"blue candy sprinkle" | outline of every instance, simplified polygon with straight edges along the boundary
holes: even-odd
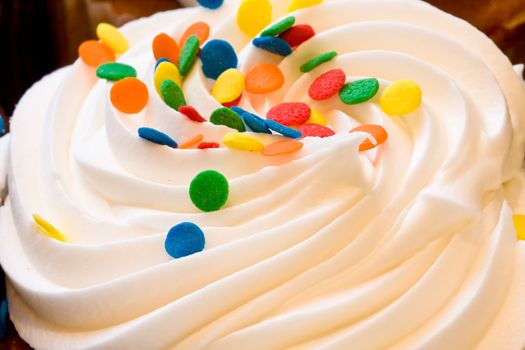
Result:
[[[5,123],[4,119],[2,115],[0,115],[0,136],[3,136],[6,132],[5,127]]]
[[[249,112],[237,106],[234,106],[230,108],[235,112],[240,115],[243,121],[248,127],[252,131],[258,133],[264,133],[271,134],[271,130],[267,126],[264,120],[256,115]]]
[[[289,56],[292,52],[292,48],[287,42],[280,38],[271,36],[265,37],[258,37],[253,40],[253,45],[259,48],[281,56]]]
[[[165,145],[173,148],[177,148],[178,144],[170,137],[164,133],[155,129],[144,127],[138,128],[138,133],[140,137],[147,140],[160,145]]]
[[[205,237],[203,232],[195,223],[185,222],[172,227],[168,233],[165,242],[165,248],[167,253],[171,256],[176,259],[194,254],[203,251],[205,244]]]
[[[161,58],[156,62],[155,69],[156,70],[161,63],[164,62],[170,62],[170,63],[172,62],[168,59],[163,57]]]
[[[221,40],[211,40],[206,43],[202,49],[200,56],[203,72],[205,76],[212,79],[217,79],[225,70],[232,68],[237,68],[238,63],[238,59],[234,49],[227,41]]]
[[[265,121],[266,125],[272,130],[284,136],[295,139],[300,138],[302,135],[300,131],[290,128],[275,121],[268,119],[266,120]]]
[[[7,336],[8,330],[8,306],[7,299],[3,299],[0,305],[0,340],[4,340]]]
[[[202,6],[209,9],[216,9],[223,5],[223,0],[197,0],[198,4]]]

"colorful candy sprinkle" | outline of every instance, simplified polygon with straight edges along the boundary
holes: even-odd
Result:
[[[200,58],[202,62],[202,69],[205,76],[212,79],[217,79],[225,70],[232,68],[237,68],[238,61],[237,56],[232,46],[227,42],[223,40],[211,40],[205,44],[200,55]]]
[[[388,134],[385,129],[380,125],[370,124],[367,124],[356,127],[349,132],[365,132],[371,135],[373,139],[368,138],[362,142],[360,146],[359,151],[363,152],[374,148],[386,142],[388,138]]]
[[[120,80],[113,85],[110,92],[110,99],[114,107],[117,108],[121,113],[132,114],[138,113],[144,109],[148,102],[149,96],[147,86],[141,81],[136,78],[130,78],[132,77]]]
[[[242,151],[255,152],[260,152],[264,149],[264,145],[260,141],[255,138],[248,135],[236,133],[227,133],[223,138],[222,142],[229,148]]]
[[[110,24],[106,23],[100,23],[96,29],[96,33],[99,39],[111,49],[118,53],[123,53],[129,49],[129,44],[127,40],[117,28]]]
[[[199,134],[194,137],[190,139],[177,147],[180,149],[188,149],[198,144],[202,141],[204,137],[202,134]]]
[[[197,36],[193,35],[188,38],[180,52],[179,59],[179,68],[180,74],[184,76],[188,74],[196,59],[200,44]]]
[[[242,93],[244,89],[245,81],[244,77],[241,71],[232,68],[225,71],[219,76],[214,85],[211,94],[220,104],[233,101],[237,99]]]
[[[198,146],[199,149],[209,149],[220,148],[220,145],[218,143],[214,142],[201,142]]]
[[[316,78],[310,87],[308,93],[310,97],[314,100],[325,100],[330,98],[336,95],[346,82],[346,75],[344,71],[340,69],[334,69],[322,74],[317,78]]]
[[[279,37],[285,41],[293,48],[298,46],[315,36],[315,30],[309,25],[305,24],[301,24],[293,27],[282,33]]]
[[[174,64],[178,64],[179,52],[179,47],[175,40],[171,37],[165,33],[161,33],[156,36],[153,41],[152,46],[153,51],[155,59],[158,60],[162,58],[166,58],[167,59]]]
[[[403,116],[415,110],[421,105],[422,97],[422,91],[418,84],[409,80],[401,80],[393,83],[384,90],[380,97],[380,105],[383,111],[390,116],[396,115]]]
[[[222,103],[223,106],[227,108],[230,108],[234,106],[238,106],[242,98],[242,93],[238,98],[230,102],[228,102]]]
[[[247,131],[246,130],[245,126],[241,118],[238,114],[226,107],[221,107],[213,112],[210,118],[210,122],[216,125],[223,125],[241,132]]]
[[[165,250],[173,258],[177,259],[195,254],[203,251],[205,244],[205,237],[203,232],[196,224],[188,222],[183,222],[171,228],[168,233],[165,242]]]
[[[137,73],[135,69],[128,65],[120,63],[111,62],[100,65],[97,69],[96,73],[99,78],[104,79],[111,81],[117,81],[129,77],[136,77]]]
[[[295,23],[295,19],[296,20],[294,16],[290,16],[274,24],[263,31],[260,36],[264,37],[265,36],[275,36],[280,34],[291,28]]]
[[[182,88],[182,78],[176,65],[168,61],[159,64],[155,72],[154,77],[154,84],[158,93],[161,94],[161,84],[166,80],[170,80],[174,82]]]
[[[272,6],[269,0],[243,0],[238,8],[237,17],[237,23],[241,32],[250,37],[253,37],[270,24],[272,19]]]
[[[205,212],[210,212],[218,210],[225,205],[229,195],[229,185],[228,181],[224,175],[214,170],[207,170],[200,173],[191,181],[189,189],[189,194],[192,202],[197,208]]]
[[[63,234],[51,224],[39,215],[37,214],[33,214],[33,218],[37,225],[40,230],[47,236],[61,242],[65,242],[66,240]]]
[[[166,146],[173,148],[177,148],[178,144],[172,138],[166,134],[158,130],[151,128],[146,127],[142,127],[138,129],[138,135],[142,138],[149,141],[159,145]]]
[[[525,215],[513,215],[513,221],[514,225],[517,235],[518,240],[522,240],[521,241],[525,240]]]
[[[199,44],[205,43],[209,36],[210,28],[208,24],[204,22],[196,22],[189,26],[186,30],[182,36],[180,43],[181,48],[182,46],[183,48],[188,38],[194,35],[199,39]]]
[[[0,340],[2,340],[6,338],[8,334],[9,317],[8,314],[8,305],[7,300],[8,299],[4,298],[1,303],[0,306]]]
[[[326,126],[327,122],[325,117],[317,110],[312,108],[311,111],[311,115],[308,121],[306,121],[306,124],[316,124]]]
[[[302,136],[301,132],[292,128],[288,127],[273,120],[267,119],[265,122],[268,128],[286,137],[292,138],[294,139],[299,138]]]
[[[343,103],[350,105],[362,103],[367,101],[373,98],[377,93],[379,88],[379,84],[378,79],[372,78],[354,81],[349,83],[344,86],[339,93],[340,98]]]
[[[116,59],[114,52],[107,46],[103,43],[96,40],[89,40],[82,43],[79,47],[78,52],[79,56],[85,64],[93,67],[97,67],[103,63],[112,62]]]
[[[290,12],[292,12],[301,9],[317,5],[323,3],[323,0],[294,0],[291,4],[288,10]]]
[[[176,83],[171,80],[165,80],[161,85],[161,95],[165,103],[174,110],[178,110],[181,106],[185,106],[186,102],[183,91]]]
[[[305,123],[309,119],[311,115],[311,111],[310,107],[306,104],[301,102],[289,102],[287,103],[282,103],[270,109],[267,113],[266,118],[277,122],[281,124],[286,126],[290,126],[299,125]]]
[[[276,156],[293,153],[299,151],[303,147],[303,143],[295,140],[282,140],[284,141],[279,141],[268,145],[263,149],[262,154],[265,156]]]
[[[301,64],[300,70],[301,72],[306,73],[311,71],[324,63],[328,62],[334,58],[338,55],[336,51],[332,51],[330,52],[324,53],[310,60],[302,65]]]
[[[201,123],[206,121],[193,106],[180,106],[178,110],[180,113],[184,115],[189,119],[193,121]]]
[[[279,90],[283,86],[285,79],[283,74],[279,67],[273,64],[265,63],[267,64],[260,64],[254,67],[247,73],[245,81],[246,89],[249,92],[255,94],[263,94],[273,92]]]
[[[322,138],[329,137],[335,135],[335,132],[331,129],[325,126],[320,125],[316,124],[306,124],[305,125],[301,125],[298,129],[301,133],[303,138],[304,137],[318,137]]]
[[[288,43],[282,39],[275,37],[258,37],[253,40],[253,45],[256,47],[280,56],[287,56],[292,53],[292,49]]]
[[[166,58],[162,57],[164,58],[159,58],[161,59],[157,60],[155,67],[155,71],[156,71],[159,65],[164,62],[169,62],[171,63],[171,61],[170,61]]]
[[[197,0],[198,4],[206,8],[214,10],[215,9],[219,8],[223,4],[223,0]]]
[[[258,133],[264,133],[271,134],[270,130],[267,126],[264,119],[261,118],[256,115],[249,112],[239,107],[234,106],[230,108],[239,115],[240,115],[242,119],[248,128],[252,131]]]

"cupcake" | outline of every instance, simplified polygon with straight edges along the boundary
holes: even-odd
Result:
[[[520,73],[490,39],[469,24],[418,0],[271,1],[267,0],[224,1],[200,0],[198,7],[164,12],[117,27],[102,23],[97,29],[98,38],[81,44],[77,62],[38,81],[21,100],[12,118],[10,146],[5,147],[8,195],[0,212],[0,261],[6,273],[10,317],[24,341],[38,349],[522,349],[525,344],[525,245],[524,171],[525,86]]]

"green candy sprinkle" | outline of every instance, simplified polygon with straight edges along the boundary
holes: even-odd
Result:
[[[229,193],[229,184],[225,176],[218,172],[213,170],[207,170],[198,174],[190,183],[189,193],[191,200],[196,207],[205,212],[210,212],[218,210],[226,203]]]
[[[240,132],[245,132],[246,129],[241,117],[235,112],[228,108],[223,107],[218,109],[213,112],[210,118],[210,122],[216,125],[223,125],[236,130]]]
[[[337,56],[337,52],[333,51],[325,53],[324,53],[301,65],[300,70],[302,73],[306,73],[311,71],[322,64],[331,60]]]
[[[346,104],[351,105],[360,103],[365,102],[369,100],[375,96],[378,91],[379,87],[379,81],[375,78],[369,78],[355,81],[348,83],[340,90],[339,94],[340,100]]]
[[[125,78],[132,77],[134,78],[137,77],[137,73],[135,69],[128,65],[121,63],[111,62],[100,65],[97,69],[96,73],[97,77],[111,81],[117,81]]]
[[[188,74],[196,59],[199,49],[200,45],[198,37],[195,35],[191,35],[186,41],[179,55],[179,70],[181,75],[184,76]]]
[[[261,37],[268,36],[275,36],[280,34],[291,28],[295,23],[295,19],[296,20],[294,16],[290,16],[278,22],[264,30],[261,34]]]
[[[178,110],[182,106],[186,105],[186,101],[182,90],[176,83],[171,80],[164,80],[161,85],[161,94],[164,101],[168,106],[176,110]]]

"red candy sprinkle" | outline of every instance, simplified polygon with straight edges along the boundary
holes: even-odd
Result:
[[[304,125],[301,125],[298,129],[301,133],[303,138],[306,137],[322,137],[320,138],[329,137],[335,135],[335,132],[331,129],[327,127],[317,124],[308,124]]]
[[[214,142],[201,142],[198,146],[199,149],[207,149],[214,148],[218,148],[221,146],[218,143]]]
[[[234,106],[238,106],[242,98],[242,93],[238,98],[230,102],[226,102],[221,105],[225,107],[227,108],[230,108]]]
[[[279,37],[284,40],[293,48],[298,46],[304,42],[315,36],[315,31],[310,25],[303,24],[297,25],[292,27],[286,31],[280,34]]]
[[[314,100],[325,100],[330,98],[337,94],[341,89],[344,85],[346,81],[346,75],[344,71],[340,69],[333,69],[317,77],[310,87],[308,92],[310,97]]]
[[[181,106],[177,111],[184,115],[191,120],[197,122],[201,123],[206,121],[198,112],[196,109],[191,106]]]
[[[311,114],[311,110],[309,106],[304,103],[298,102],[296,103],[283,103],[274,107],[268,111],[266,117],[279,123],[286,126],[290,126],[299,125],[304,123],[310,118]]]

